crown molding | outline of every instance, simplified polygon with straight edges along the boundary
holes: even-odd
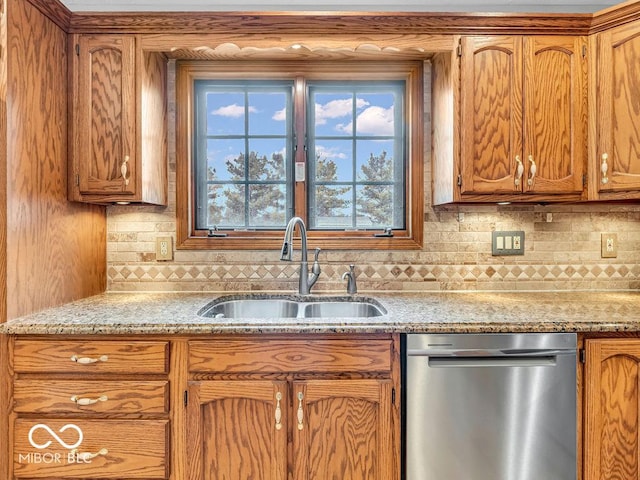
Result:
[[[33,6],[55,23],[62,29],[68,33],[69,30],[73,13],[63,4],[58,0],[26,0]]]

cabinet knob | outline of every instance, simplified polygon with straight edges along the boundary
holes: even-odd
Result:
[[[107,355],[103,355],[97,358],[85,357],[79,357],[76,355],[72,355],[70,358],[72,362],[78,363],[81,364],[93,364],[99,362],[107,362],[108,358],[108,356]]]
[[[607,153],[603,153],[601,157],[601,174],[602,172],[601,178],[601,182],[603,185],[607,184],[609,180],[608,177],[608,155]]]

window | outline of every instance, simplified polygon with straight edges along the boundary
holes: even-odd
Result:
[[[177,83],[177,106],[178,244],[184,248],[279,248],[286,222],[294,215],[305,219],[310,241],[326,248],[419,248],[422,235],[422,155],[420,63],[412,62],[330,64],[290,62],[186,62],[178,64]]]

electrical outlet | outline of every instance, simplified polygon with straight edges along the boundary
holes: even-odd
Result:
[[[601,258],[616,258],[618,249],[618,241],[616,233],[601,233]]]
[[[162,236],[156,238],[156,261],[163,261],[172,260],[173,256],[172,237],[168,236]]]

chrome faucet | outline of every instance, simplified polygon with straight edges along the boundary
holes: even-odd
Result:
[[[283,243],[281,251],[281,261],[292,261],[293,253],[293,236],[296,224],[298,225],[301,239],[301,259],[299,275],[299,294],[304,295],[310,294],[310,290],[316,282],[321,272],[318,258],[321,248],[315,248],[315,255],[311,273],[308,272],[307,239],[306,228],[303,220],[299,217],[293,217],[288,223],[285,231]]]

